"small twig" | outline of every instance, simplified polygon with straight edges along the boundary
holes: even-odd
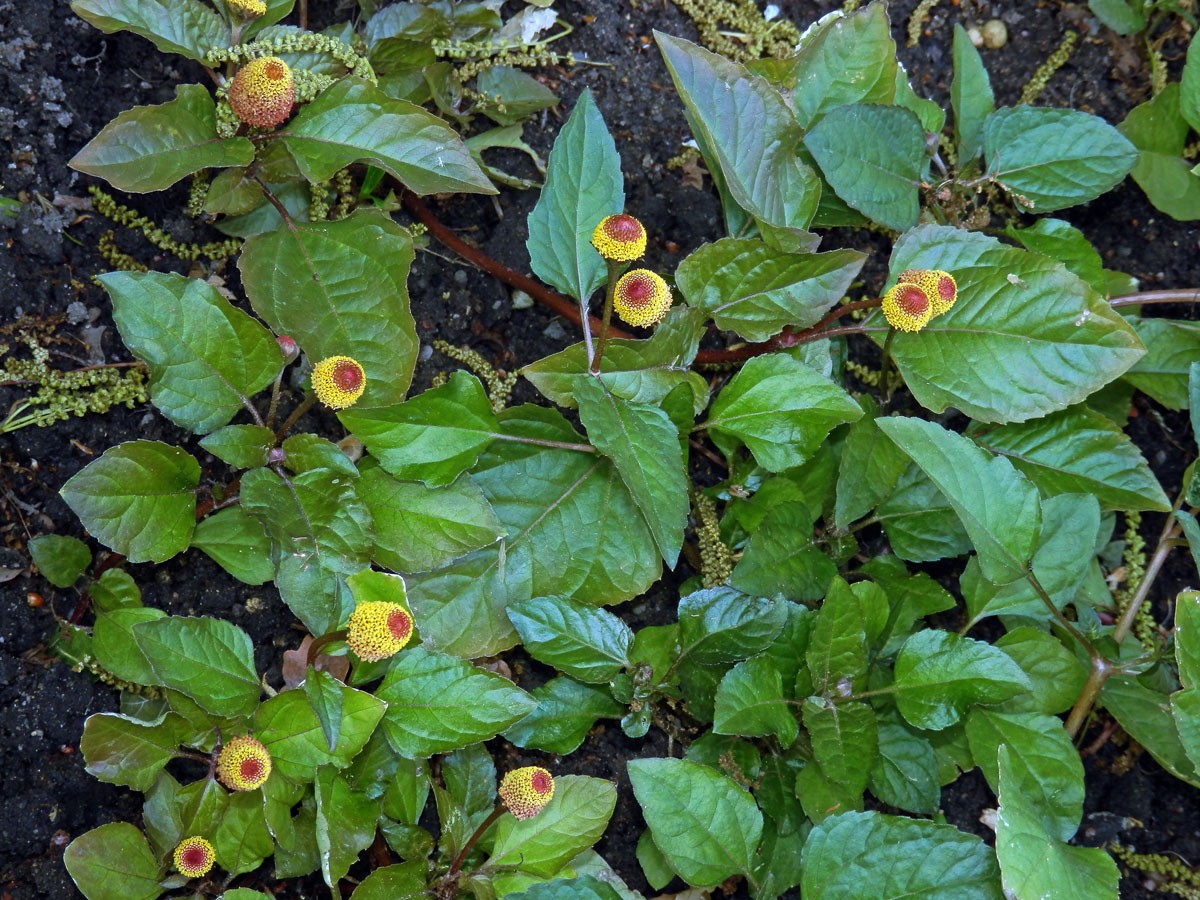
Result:
[[[275,439],[277,443],[284,437],[297,420],[313,406],[316,400],[315,394],[309,394],[292,412],[284,423],[275,433]]]

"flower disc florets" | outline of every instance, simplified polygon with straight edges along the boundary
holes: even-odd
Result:
[[[638,326],[650,326],[661,320],[672,304],[672,295],[666,282],[657,274],[645,269],[635,269],[623,275],[616,284],[614,302],[614,308],[620,318],[629,325]]]
[[[267,781],[272,769],[271,757],[265,746],[251,735],[247,735],[229,740],[220,751],[217,762],[217,774],[220,781],[231,790],[246,791],[257,789]]]
[[[273,127],[285,121],[290,115],[295,95],[295,84],[291,70],[284,61],[276,57],[262,57],[249,62],[237,71],[230,86],[228,98],[231,107],[239,119],[248,124],[260,127]]]
[[[215,857],[214,849],[210,842],[200,836],[191,836],[181,841],[174,850],[173,861],[175,868],[182,874],[189,878],[195,878],[204,876],[210,871],[214,863]]]
[[[402,649],[411,639],[413,627],[413,619],[409,612],[398,604],[385,602],[362,602],[357,605],[349,618],[347,633],[347,644],[361,660],[373,662],[390,657]]]
[[[951,274],[942,270],[906,269],[898,276],[898,282],[917,284],[925,291],[932,304],[932,316],[937,316],[947,311],[954,305],[957,295],[957,288],[955,280]]]
[[[247,19],[257,18],[265,14],[266,10],[266,3],[262,0],[226,0],[227,5],[235,14]]]
[[[528,819],[540,812],[553,797],[554,789],[554,781],[550,772],[541,767],[529,766],[509,771],[504,776],[498,789],[499,797],[506,808],[518,819]]]
[[[637,219],[624,213],[604,218],[595,228],[592,238],[592,244],[605,259],[626,262],[638,259],[644,254],[647,240],[645,229]]]
[[[901,281],[891,288],[885,295],[882,301],[882,311],[889,324],[895,328],[903,331],[914,332],[921,330],[928,322],[932,316],[932,303],[926,291],[919,285]]]
[[[365,372],[356,360],[345,356],[333,356],[320,361],[314,368],[311,379],[312,385],[318,399],[327,407],[337,410],[352,406],[362,394],[366,383]]]

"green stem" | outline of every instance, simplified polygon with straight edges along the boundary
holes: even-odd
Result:
[[[891,350],[896,332],[895,327],[890,327],[882,349],[881,362],[881,372],[884,390],[881,405],[881,414],[886,414],[889,405],[894,391],[891,369]]]
[[[309,394],[292,412],[291,414],[281,427],[276,431],[275,436],[276,442],[280,441],[283,437],[303,414],[307,412],[316,402],[316,398],[315,394]]]
[[[596,352],[590,366],[590,371],[594,374],[598,373],[608,337],[609,327],[614,304],[616,284],[626,264],[613,260],[606,260],[608,277],[606,291]]]
[[[449,882],[457,879],[463,863],[481,836],[507,811],[503,805],[498,805],[480,825],[455,857],[446,877]]]
[[[278,408],[278,404],[281,391],[281,384],[283,375],[286,370],[286,365],[279,370],[274,382],[266,419],[265,426],[269,429],[273,429],[274,423]]]
[[[347,638],[348,634],[347,630],[338,630],[340,631],[331,632],[313,640],[309,646],[306,661],[306,667],[314,666],[320,654],[321,649],[333,642],[339,641],[343,641]]]

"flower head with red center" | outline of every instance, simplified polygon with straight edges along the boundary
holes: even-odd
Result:
[[[266,782],[271,773],[272,767],[271,757],[265,746],[251,735],[230,739],[222,748],[217,759],[217,774],[220,781],[231,790],[246,791],[257,789]]]
[[[529,819],[542,810],[554,795],[554,781],[550,772],[543,768],[534,766],[528,766],[509,771],[504,776],[498,789],[499,797],[506,808],[518,819]]]
[[[180,873],[189,878],[197,878],[206,875],[211,869],[214,863],[215,857],[214,849],[211,843],[202,837],[192,836],[181,841],[174,850],[173,859],[174,866]]]
[[[237,71],[230,86],[228,98],[231,107],[239,119],[250,125],[262,127],[273,127],[285,121],[290,116],[295,94],[294,79],[290,69],[284,61],[276,57],[262,57],[249,62]]]
[[[266,3],[262,0],[226,0],[227,5],[235,14],[247,19],[257,18],[265,14],[266,10]]]
[[[661,320],[672,304],[672,293],[665,281],[657,274],[645,269],[635,269],[622,275],[615,286],[614,308],[620,318],[629,325],[638,326],[649,326],[655,324]]]
[[[350,648],[362,660],[372,662],[388,658],[401,650],[411,639],[413,628],[413,619],[410,613],[400,604],[379,601],[359,602],[349,617],[346,640]]]
[[[592,244],[603,257],[608,260],[626,262],[638,259],[644,254],[647,240],[645,229],[637,219],[626,214],[605,217],[596,227],[593,233]]]
[[[941,270],[906,269],[898,276],[898,282],[918,284],[929,297],[932,307],[932,316],[937,316],[949,310],[955,303],[957,296],[957,285],[951,273]]]
[[[928,322],[932,316],[932,303],[926,291],[919,285],[901,281],[887,291],[882,301],[882,311],[890,326],[903,331],[914,332],[921,330]]]
[[[344,356],[333,356],[320,361],[314,368],[311,379],[312,385],[318,399],[327,407],[338,410],[352,406],[359,398],[365,389],[366,379],[362,366],[354,359]]]

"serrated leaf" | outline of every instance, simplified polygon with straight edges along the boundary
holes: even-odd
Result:
[[[880,431],[874,420],[878,413],[878,406],[870,396],[865,394],[857,399],[864,412],[864,417],[853,423],[847,432],[839,463],[834,520],[837,528],[844,528],[869,512],[890,495],[908,464],[907,456]]]
[[[1039,712],[1054,715],[1068,710],[1076,700],[1088,674],[1088,668],[1077,656],[1053,635],[1032,626],[1020,626],[1009,631],[993,643],[1015,661],[1029,677],[1033,685],[1033,692],[1012,698],[1005,705],[1005,712]]]
[[[573,857],[592,846],[604,832],[616,804],[616,788],[610,781],[582,776],[565,775],[556,778],[554,796],[537,815],[525,820],[518,820],[510,815],[503,816],[496,825],[495,838],[488,864],[492,866],[517,866],[521,871],[542,877],[550,877],[558,873]]]
[[[983,127],[986,118],[995,110],[994,99],[989,77],[978,51],[972,43],[965,28],[955,23],[952,52],[954,72],[950,93],[959,158],[962,163],[978,155],[982,147]]]
[[[37,567],[41,575],[57,587],[70,588],[92,562],[92,555],[86,544],[76,538],[64,535],[49,534],[35,537],[28,541],[28,549],[33,562]]]
[[[713,731],[718,734],[752,736],[776,735],[784,748],[789,747],[796,739],[799,727],[789,701],[785,699],[781,675],[767,656],[757,656],[737,664],[724,675],[717,689],[715,697]]]
[[[1195,323],[1158,318],[1134,320],[1133,325],[1148,351],[1124,374],[1124,379],[1169,409],[1185,409],[1189,407],[1188,382],[1190,364],[1200,356],[1200,329]]]
[[[1200,776],[1196,765],[1186,752],[1168,695],[1146,686],[1133,676],[1113,676],[1106,681],[1099,696],[1099,702],[1131,737],[1144,747],[1161,766],[1177,778],[1195,786],[1200,786]]]
[[[970,541],[954,509],[936,484],[914,463],[910,462],[899,478],[892,492],[876,507],[876,514],[897,557],[910,562],[926,562],[963,555],[971,549]],[[898,452],[907,459],[906,455],[897,448]]]
[[[751,597],[729,587],[719,587],[692,592],[680,600],[678,611],[680,648],[676,660],[686,660],[698,665],[719,665],[731,663],[747,658],[765,650],[780,632],[788,616],[787,605],[781,602]]]
[[[181,718],[169,714],[155,722],[145,722],[122,715],[103,713],[89,716],[85,722],[80,744],[88,772],[101,781],[130,787],[140,791],[148,790],[164,766],[179,754],[178,749],[185,732]]]
[[[504,738],[517,746],[563,755],[571,753],[578,748],[599,718],[620,718],[626,709],[615,702],[607,689],[583,684],[566,677],[555,677],[537,688],[531,694],[538,706],[529,714],[504,732]]]
[[[837,564],[817,544],[814,528],[814,515],[803,502],[783,502],[769,511],[758,528],[751,536],[729,580],[730,585],[748,594],[784,600],[788,599],[810,602],[820,598],[837,572]]]
[[[634,793],[657,845],[672,868],[691,885],[701,887],[714,885],[735,874],[750,875],[753,857],[762,835],[762,816],[753,799],[732,780],[700,764],[680,759],[658,758],[629,760],[627,766]]]
[[[355,464],[337,444],[310,433],[293,434],[285,439],[279,447],[285,454],[284,463],[289,470],[298,474],[317,468],[328,468],[357,479],[360,473]]]
[[[867,662],[867,647],[862,607],[857,596],[841,578],[834,578],[819,611],[810,636],[805,656],[814,692],[820,694],[838,691],[839,682],[846,682],[852,687],[854,682],[865,674]]]
[[[155,441],[135,440],[112,447],[65,483],[59,492],[91,534],[111,549],[126,556],[129,562],[162,562],[185,549],[189,544],[195,524],[195,489],[199,483],[200,467],[194,458],[180,448]]]
[[[417,858],[404,863],[379,867],[370,872],[358,885],[350,896],[350,900],[411,900],[427,894],[424,861]]]
[[[1175,601],[1174,639],[1175,643],[1175,655],[1181,684],[1185,689],[1200,686],[1200,591],[1186,589],[1178,594]]]
[[[871,793],[884,803],[912,813],[931,814],[938,809],[940,797],[936,754],[929,740],[906,724],[893,710],[887,714],[879,716],[877,724],[878,756],[870,772],[867,785]]]
[[[153,669],[136,642],[132,630],[134,626],[142,622],[163,618],[166,614],[159,609],[137,607],[106,610],[97,615],[93,631],[93,650],[97,660],[105,670],[118,678],[138,684],[153,684],[157,679]]]
[[[228,45],[229,29],[218,14],[197,0],[184,0],[168,3],[163,0],[73,0],[71,7],[73,12],[105,33],[130,31],[152,41],[159,50],[179,54],[194,60],[201,60],[214,47]],[[208,92],[201,85],[184,85],[188,88],[194,88],[208,96]]]
[[[836,702],[823,697],[809,697],[804,701],[802,709],[803,721],[812,745],[812,753],[825,777],[844,788],[851,795],[861,795],[866,786],[871,769],[878,755],[878,739],[875,713],[869,705],[860,701]]]
[[[360,853],[374,841],[379,812],[377,803],[353,791],[343,777],[331,768],[324,768],[318,771],[312,788],[316,803],[316,840],[321,862],[321,871],[327,885],[334,887],[345,875]]]
[[[582,875],[578,877],[560,878],[545,882],[532,884],[522,892],[505,894],[507,900],[629,900],[608,882],[591,875]]]
[[[1193,162],[1183,157],[1188,136],[1188,124],[1180,113],[1185,103],[1185,95],[1178,84],[1170,83],[1156,96],[1132,109],[1118,129],[1137,149],[1137,160],[1130,174],[1156,208],[1179,220],[1193,220],[1200,217],[1200,174],[1193,170]]]
[[[237,579],[247,584],[258,585],[271,580],[275,574],[275,566],[271,560],[271,543],[260,521],[248,513],[239,505],[218,511],[197,523],[191,541],[191,546],[201,550]]]
[[[528,653],[540,662],[553,666],[567,675],[585,682],[606,683],[629,664],[634,637],[632,630],[620,618],[609,612],[565,597],[547,596],[514,603],[508,607],[508,615]]]
[[[252,642],[244,631],[228,621],[204,617],[171,616],[141,623],[132,627],[133,636],[157,677],[156,683],[184,693],[209,712],[229,716],[247,716],[257,707],[262,690],[254,663]]]
[[[247,792],[234,792],[230,797],[226,810],[214,834],[213,841],[217,865],[232,875],[242,874],[258,867],[274,851],[274,841],[265,821],[262,798]]]
[[[255,734],[271,755],[276,770],[283,776],[301,782],[311,780],[319,767],[329,765],[339,768],[347,767],[365,745],[384,714],[384,703],[373,695],[346,686],[328,685],[329,690],[338,690],[341,708],[336,710],[336,739],[331,749],[325,725],[308,698],[307,691],[295,690],[285,691],[264,702],[254,714]],[[325,717],[327,721],[334,715],[334,710],[328,709]]]
[[[65,866],[81,892],[90,900],[154,900],[163,892],[158,880],[159,866],[142,832],[129,823],[119,822],[100,826],[73,840],[64,853]]]
[[[357,359],[366,374],[366,386],[355,410],[402,402],[410,383],[418,346],[406,284],[414,253],[411,235],[378,210],[365,209],[336,222],[294,223],[294,227],[273,229],[247,240],[237,266],[252,307],[277,333],[292,337],[313,363],[332,356],[343,355]],[[321,94],[321,99],[336,90],[336,86]]]
[[[201,447],[234,468],[248,469],[266,465],[269,451],[276,444],[274,432],[262,425],[244,425],[238,424],[221,427],[205,436],[199,443]]]
[[[529,214],[527,244],[534,273],[543,280],[577,300],[586,301],[606,278],[606,263],[590,243],[593,231],[604,217],[623,212],[624,193],[620,162],[614,142],[589,90],[585,89],[580,95],[570,116],[556,139],[548,160],[545,184],[535,207]]]
[[[1009,223],[1004,232],[1017,240],[1026,248],[1062,262],[1071,272],[1087,282],[1092,289],[1103,296],[1109,295],[1113,277],[1120,277],[1118,273],[1104,270],[1102,258],[1080,229],[1061,219],[1048,217],[1039,219],[1030,227],[1018,228]],[[1129,277],[1130,285],[1123,293],[1132,293],[1136,288],[1136,282]]]

